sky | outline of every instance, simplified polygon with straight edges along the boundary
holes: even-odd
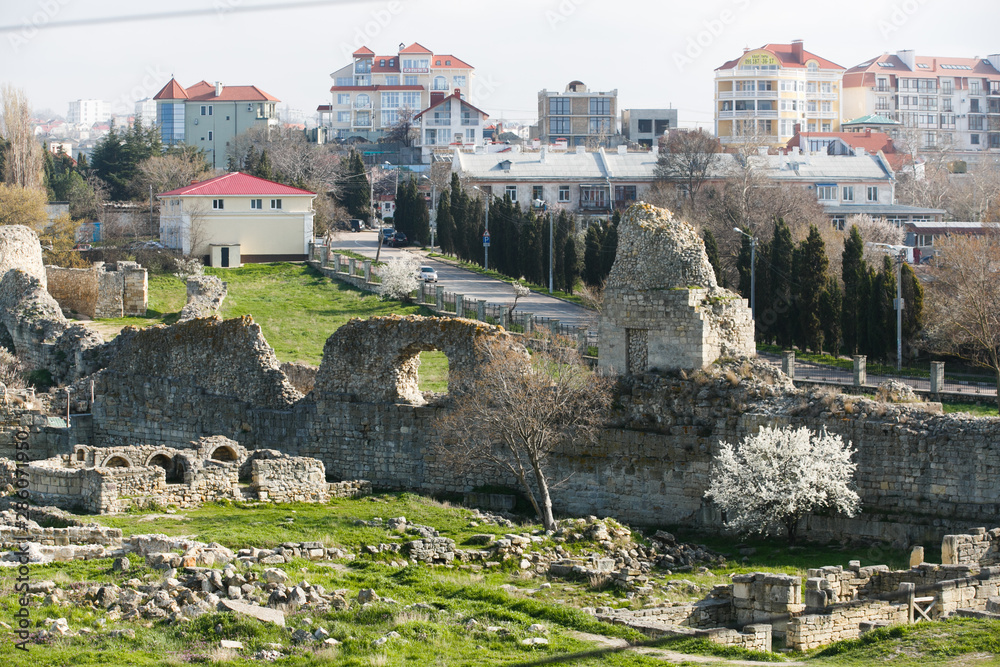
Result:
[[[350,53],[364,44],[380,55],[396,54],[399,43],[419,42],[433,52],[453,55],[476,67],[470,98],[494,120],[532,122],[536,119],[538,90],[562,90],[570,80],[582,80],[592,91],[618,90],[620,108],[678,108],[680,126],[712,128],[713,70],[745,49],[802,39],[805,49],[847,68],[886,52],[914,48],[918,55],[969,57],[1000,53],[1000,4],[995,0],[840,0],[832,4],[765,0],[729,0],[696,2],[607,0],[378,0],[280,1],[270,0],[125,0],[4,0],[0,5],[0,81],[23,89],[33,107],[65,115],[71,99],[109,100],[115,113],[132,113],[134,100],[154,96],[173,74],[184,87],[204,79],[229,85],[255,85],[283,101],[278,107],[313,115],[317,105],[330,102],[331,73],[350,62]],[[128,19],[140,15],[158,15],[145,21]]]

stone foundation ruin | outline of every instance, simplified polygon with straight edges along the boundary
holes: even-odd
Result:
[[[745,301],[736,294],[717,285],[715,275],[704,249],[704,242],[687,222],[674,219],[669,211],[644,204],[629,207],[618,228],[618,252],[606,285],[600,324],[600,368],[621,373],[637,374],[655,370],[702,369],[721,357],[741,358],[756,356],[753,320]]]
[[[95,262],[91,268],[81,269],[45,266],[49,294],[64,308],[94,318],[119,318],[125,316],[145,316],[148,303],[148,283],[147,270],[134,262],[120,261],[108,266],[103,262]]]

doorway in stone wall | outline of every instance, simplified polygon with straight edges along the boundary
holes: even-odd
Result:
[[[184,480],[183,471],[183,467],[175,462],[175,459],[164,453],[160,453],[151,458],[148,465],[154,465],[163,468],[166,474],[165,481],[168,484],[182,484]]]
[[[446,354],[438,349],[420,351],[420,363],[418,371],[418,385],[421,392],[425,393],[429,392],[434,395],[446,395],[449,390],[448,384],[449,380],[449,360]]]

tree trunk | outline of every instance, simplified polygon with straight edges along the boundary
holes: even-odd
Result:
[[[785,521],[789,546],[793,546],[796,545],[799,516],[787,518]]]
[[[996,380],[997,398],[997,404],[998,414],[1000,414],[1000,365],[995,365]]]
[[[542,521],[545,530],[550,530],[554,531],[558,528],[553,515],[551,496],[545,475],[536,461],[532,459],[532,467],[534,471],[539,492],[541,509],[539,512],[539,517]]]

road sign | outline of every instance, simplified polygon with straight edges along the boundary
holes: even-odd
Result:
[[[483,241],[483,246],[485,247],[489,247],[490,245],[490,236],[489,232],[485,232],[482,237]]]

